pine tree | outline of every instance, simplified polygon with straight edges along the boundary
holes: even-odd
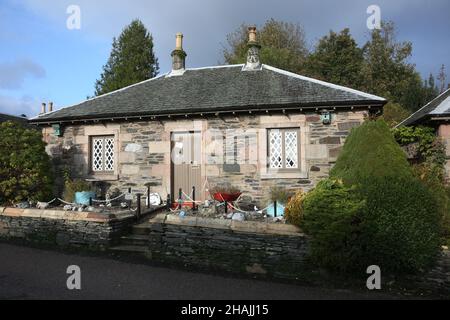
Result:
[[[363,62],[363,56],[362,51],[358,46],[356,42],[351,35],[349,28],[343,30],[338,34],[332,31],[326,36],[319,40],[314,51],[307,59],[305,71],[309,76],[337,84],[356,88],[361,85],[362,75],[361,71]]]
[[[96,96],[104,94],[155,77],[159,71],[159,64],[154,52],[153,38],[140,20],[135,20],[123,30],[118,39],[114,37],[110,56],[106,64],[103,68],[100,80],[96,80]]]

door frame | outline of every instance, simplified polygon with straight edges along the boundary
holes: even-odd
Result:
[[[175,134],[193,134],[198,133],[200,136],[200,144],[204,143],[203,142],[202,135],[202,130],[185,130],[181,131],[171,131],[170,134],[170,172],[171,178],[170,176],[171,202],[172,206],[177,204],[179,190],[175,190],[175,175],[174,173],[175,169],[175,165],[172,157],[172,153],[175,145],[175,142],[173,138]],[[200,169],[200,176],[201,186],[204,182],[203,169],[203,154],[199,157],[200,163],[199,162]],[[200,196],[200,198],[197,198],[196,201],[201,201],[204,196],[202,190],[198,189],[200,190],[196,190],[196,197]],[[202,148],[202,145],[199,146]]]

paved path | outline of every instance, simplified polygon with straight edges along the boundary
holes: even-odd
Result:
[[[0,243],[0,299],[183,299],[225,299],[229,300],[240,299],[353,299],[382,298],[386,296],[369,292],[357,293],[344,290],[333,290],[300,286],[266,281],[226,277],[151,266],[146,264],[133,263],[109,258],[57,252]],[[81,269],[81,277],[82,289],[78,291],[71,291],[67,289],[66,284],[67,277],[66,270],[69,265],[78,265]]]

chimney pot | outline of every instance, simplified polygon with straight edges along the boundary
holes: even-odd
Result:
[[[41,108],[41,114],[45,114],[46,112],[46,103],[42,103]]]
[[[260,57],[260,50],[261,46],[259,44],[257,40],[257,30],[255,26],[250,26],[248,29],[248,46],[247,61],[243,69],[245,71],[250,71],[261,70],[262,64],[261,66]]]
[[[171,53],[172,59],[172,70],[171,74],[174,75],[181,75],[184,73],[185,69],[185,59],[187,55],[185,51],[183,49],[183,34],[181,33],[177,33],[176,36],[176,45],[175,50]]]
[[[49,107],[48,112],[53,112],[53,102],[49,102]]]

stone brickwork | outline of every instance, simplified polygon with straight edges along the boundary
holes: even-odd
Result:
[[[235,273],[243,273],[289,279],[302,279],[305,274],[305,260],[308,250],[308,240],[295,226],[280,224],[270,224],[258,222],[245,222],[207,219],[188,217],[181,219],[175,216],[166,216],[162,214],[150,220],[149,250],[151,259],[168,263],[191,266],[202,269],[217,270]]]
[[[128,232],[135,219],[134,215],[126,214],[104,214],[81,212],[68,212],[52,210],[5,208],[0,207],[0,239],[13,240],[20,240],[33,243],[53,246],[68,247],[80,247],[92,249],[105,249],[114,244],[119,240],[121,236]]]
[[[171,133],[175,132],[198,131],[202,132],[202,151],[214,151],[202,155],[201,179],[210,186],[218,183],[229,182],[240,189],[251,204],[262,205],[272,186],[284,186],[290,189],[310,189],[327,176],[337,157],[347,136],[352,128],[361,124],[368,115],[367,111],[333,112],[331,125],[324,125],[318,113],[278,115],[243,115],[175,120],[124,122],[100,124],[70,125],[64,126],[62,137],[54,137],[52,127],[45,127],[43,131],[48,153],[52,156],[56,171],[58,190],[61,191],[63,170],[69,168],[73,176],[81,178],[88,178],[105,182],[106,188],[117,187],[123,192],[130,188],[135,192],[146,192],[145,184],[151,182],[157,186],[152,187],[154,192],[158,192],[164,199],[171,191]],[[267,167],[267,130],[275,128],[298,128],[300,133],[300,169],[296,172],[269,173]],[[108,175],[93,175],[90,170],[89,160],[90,137],[98,135],[111,135],[115,137],[116,151],[115,171]],[[234,142],[223,138],[229,129],[241,130]],[[207,190],[201,190],[196,196],[202,200],[209,198]],[[219,141],[212,132],[222,132]],[[256,147],[256,152],[248,152],[248,146]],[[252,136],[247,137],[246,131],[257,132]],[[223,158],[225,163],[220,162],[218,158]]]

